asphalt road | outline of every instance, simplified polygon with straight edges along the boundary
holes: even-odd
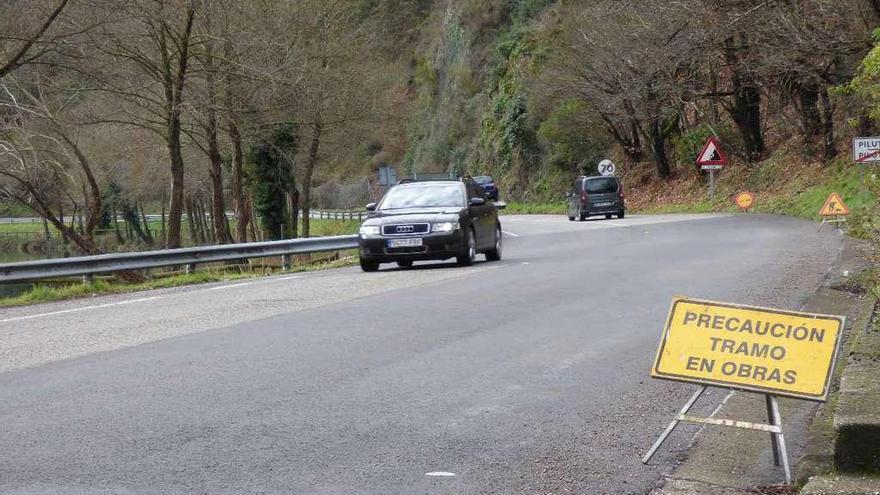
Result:
[[[695,430],[682,429],[649,467],[638,460],[694,387],[646,378],[671,297],[681,295],[797,309],[816,288],[838,254],[842,239],[829,228],[818,232],[816,224],[774,216],[637,216],[572,224],[563,217],[504,217],[505,260],[461,269],[445,264],[364,274],[354,268],[0,310],[0,493],[156,493],[462,494],[469,493],[646,493],[686,454]]]

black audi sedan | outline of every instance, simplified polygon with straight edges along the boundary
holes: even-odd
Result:
[[[483,253],[488,261],[500,260],[502,252],[502,235],[498,212],[506,204],[489,201],[481,187],[471,179],[465,178],[458,181],[405,181],[389,189],[380,202],[367,205],[370,214],[359,229],[359,251],[361,268],[368,273],[378,270],[380,264],[396,262],[400,267],[410,267],[415,261],[455,259],[460,266],[470,266],[478,253]]]

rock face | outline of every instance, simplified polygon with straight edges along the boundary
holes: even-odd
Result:
[[[837,435],[835,445],[835,465],[840,472],[851,472],[880,475],[880,379],[880,333],[869,326],[863,334],[859,335],[842,378],[834,424]]]

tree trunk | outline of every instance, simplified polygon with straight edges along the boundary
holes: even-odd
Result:
[[[207,211],[202,200],[197,200],[197,209],[201,223],[201,227],[205,238],[207,242],[216,243],[217,239],[214,235],[213,229],[209,226],[210,224]]]
[[[300,193],[294,186],[292,189],[290,201],[291,205],[291,223],[292,237],[296,239],[299,235],[298,229],[299,227],[300,198]]]
[[[246,199],[246,210],[249,220],[249,228],[251,239],[255,242],[261,240],[261,237],[258,237],[257,226],[258,224],[254,215],[254,210],[252,202],[252,199],[249,195]]]
[[[229,231],[225,211],[225,206],[222,175],[222,160],[217,139],[216,119],[211,126],[209,133],[209,142],[208,151],[211,167],[209,175],[211,180],[212,189],[211,208],[211,219],[213,230],[213,236],[218,244],[225,244],[232,241],[231,235]]]
[[[710,98],[709,101],[710,116],[711,122],[714,125],[718,123],[720,119],[717,102],[715,98]],[[709,71],[710,81],[710,85],[709,89],[712,94],[718,94],[718,89],[717,74],[713,67],[710,67]]]
[[[203,242],[201,235],[199,223],[195,217],[194,212],[193,200],[191,198],[187,198],[185,202],[186,206],[186,211],[188,219],[191,242],[195,245],[201,245]]]
[[[161,214],[160,212],[161,220],[161,238],[163,246],[167,244],[166,213],[166,201],[167,201],[165,188],[163,187],[162,191],[161,202]]]
[[[151,246],[153,245],[155,241],[153,237],[152,233],[145,211],[142,204],[137,205],[139,206],[141,218],[144,228],[144,235],[145,233],[147,243]]]
[[[167,122],[167,134],[166,139],[170,158],[171,180],[171,202],[169,208],[169,220],[166,241],[166,248],[176,248],[181,246],[181,222],[184,206],[184,162],[181,150],[181,112],[183,100],[183,94],[189,59],[189,46],[195,14],[195,4],[188,4],[185,29],[179,40],[174,41],[179,50],[176,62],[176,72],[172,78],[170,60],[166,60],[164,76]]]
[[[629,154],[629,155],[636,164],[642,161],[643,155],[639,130],[639,126],[637,120],[632,120],[630,124],[630,132],[632,136],[632,149]]]
[[[665,179],[671,177],[671,167],[666,152],[665,135],[662,128],[662,119],[658,116],[651,118],[650,125],[650,138],[656,169],[659,177]]]
[[[821,91],[820,95],[822,106],[822,131],[824,142],[824,150],[825,158],[829,160],[834,158],[837,154],[834,130],[834,119],[833,121],[834,108],[829,96],[826,88]]]
[[[725,43],[725,55],[727,63],[733,68],[733,72],[731,85],[734,99],[733,105],[727,108],[742,137],[746,153],[749,160],[758,160],[764,155],[765,148],[760,110],[761,100],[760,90],[753,77],[739,55],[739,51],[746,49],[734,46],[734,40],[730,37]],[[742,46],[747,46],[747,40],[742,40]]]
[[[243,151],[241,135],[237,126],[231,119],[229,122],[229,135],[232,146],[232,195],[233,205],[236,221],[236,242],[247,242],[247,235],[250,218],[247,207],[247,201],[244,194],[242,181],[243,157]]]
[[[76,157],[84,176],[86,180],[83,186],[86,219],[83,228],[83,234],[89,241],[93,241],[94,231],[101,219],[101,192],[92,169],[91,163],[79,146],[74,140],[70,138],[66,132],[59,131],[59,135]]]
[[[811,86],[802,85],[798,90],[801,118],[803,130],[803,139],[805,144],[812,144],[818,136],[822,125],[818,106],[819,98],[818,92]]]
[[[171,162],[171,198],[169,208],[168,228],[165,247],[169,249],[181,247],[181,223],[184,206],[184,164],[181,150],[180,135],[180,125],[179,116],[175,120],[177,121],[176,125],[172,125],[172,135],[169,141],[168,146]]]
[[[207,139],[207,153],[210,163],[209,173],[211,181],[211,213],[212,235],[216,243],[221,244],[232,242],[225,214],[225,206],[222,173],[222,158],[218,141],[218,132],[219,126],[217,108],[219,102],[216,87],[216,65],[214,55],[214,41],[210,39],[204,43],[204,77],[206,84],[208,100],[207,111],[207,122],[205,128]],[[210,15],[205,18],[210,31]]]
[[[312,176],[317,162],[320,143],[322,135],[322,125],[319,121],[313,125],[312,136],[308,156],[303,176],[302,187],[302,227],[302,237],[309,237],[310,218],[309,217],[311,196],[310,198]]]

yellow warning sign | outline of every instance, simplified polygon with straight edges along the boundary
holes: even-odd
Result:
[[[738,194],[735,198],[735,202],[740,209],[746,210],[750,209],[754,205],[755,199],[755,194],[749,191],[743,191]]]
[[[832,192],[826,200],[819,212],[819,216],[841,216],[848,215],[850,212],[840,196],[836,192]]]
[[[825,401],[845,322],[845,317],[814,314],[699,300],[676,298],[673,302],[651,374],[652,377],[741,389],[821,401]]]

